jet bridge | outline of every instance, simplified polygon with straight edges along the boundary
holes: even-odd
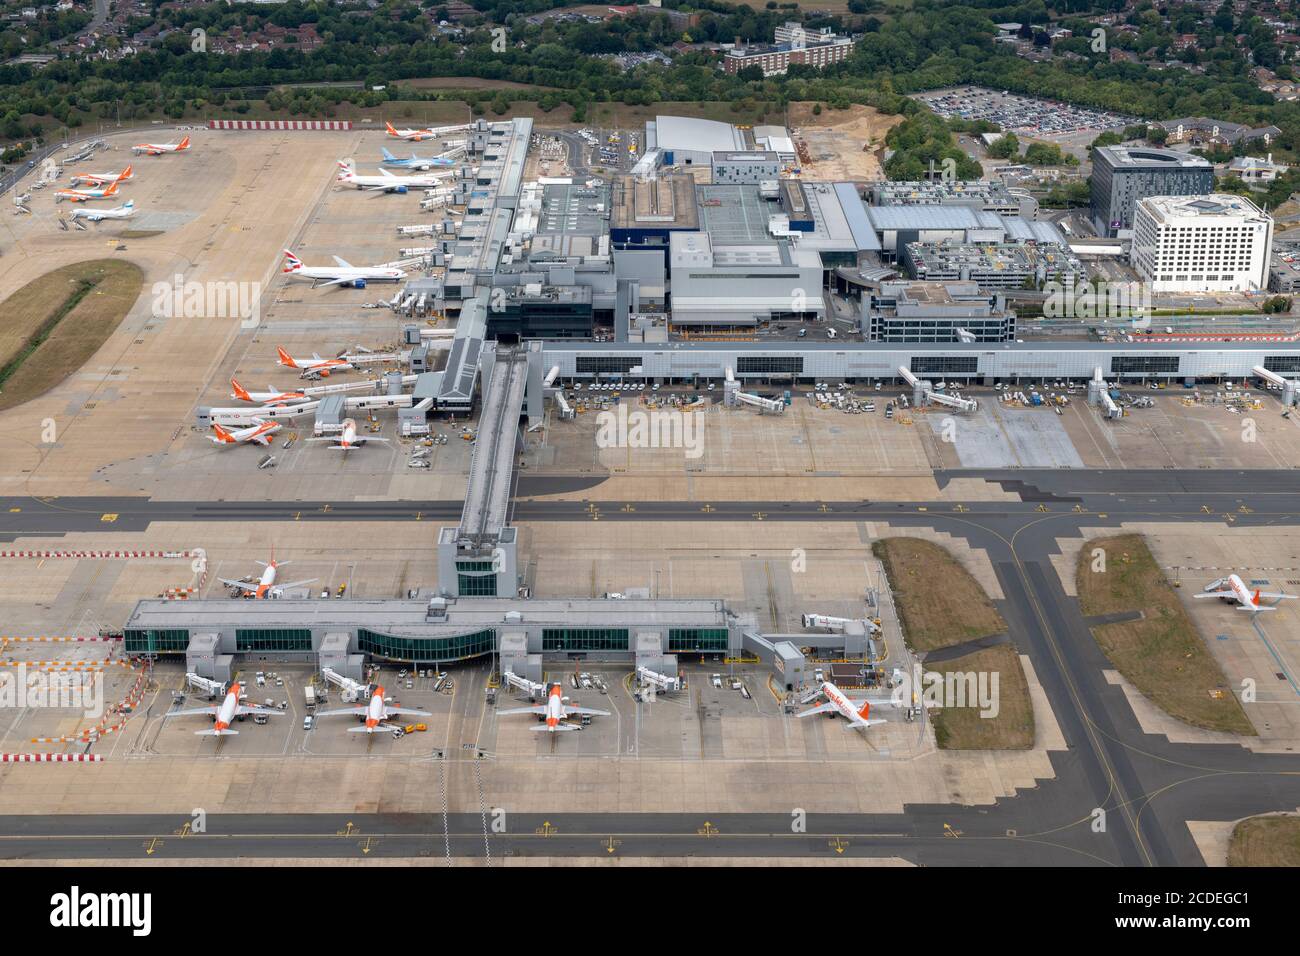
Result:
[[[1108,386],[1103,377],[1102,368],[1099,366],[1094,369],[1093,377],[1088,384],[1088,399],[1090,404],[1097,405],[1102,408],[1104,416],[1108,419],[1118,419],[1122,417],[1122,411],[1110,395]]]
[[[327,682],[340,688],[343,702],[352,703],[366,699],[369,695],[369,686],[351,679],[327,667],[321,669],[321,675]]]
[[[978,409],[978,402],[973,399],[960,398],[942,393],[932,389],[929,382],[920,379],[905,366],[900,366],[898,370],[901,376],[913,389],[913,404],[919,406],[929,403],[945,406],[963,413],[972,413]]]
[[[749,405],[769,414],[783,414],[785,409],[785,402],[781,399],[770,399],[751,393],[740,391],[740,384],[734,377],[733,370],[728,366],[725,370],[724,393],[724,405],[729,407],[740,404]]]
[[[1251,370],[1254,375],[1272,385],[1276,386],[1282,390],[1282,399],[1283,405],[1289,407],[1296,404],[1297,394],[1297,384],[1295,380],[1287,379],[1276,373],[1261,366],[1254,366]]]
[[[439,537],[439,562],[440,588],[444,594],[514,597],[517,589],[515,529],[506,527],[513,484],[514,461],[520,440],[520,422],[529,374],[528,352],[519,348],[500,348],[485,357],[482,379],[483,397],[460,526],[441,529]]]

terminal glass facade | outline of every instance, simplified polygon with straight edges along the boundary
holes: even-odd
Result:
[[[628,629],[608,628],[545,628],[542,633],[542,651],[627,651],[629,647],[629,633]]]
[[[449,661],[492,653],[495,649],[496,632],[492,629],[444,638],[416,638],[387,635],[361,628],[358,632],[358,649],[363,653],[399,661]]]
[[[1179,372],[1179,356],[1114,356],[1111,361],[1111,373],[1116,374],[1172,374]]]
[[[1270,371],[1283,374],[1289,374],[1300,373],[1300,356],[1267,356],[1264,361],[1263,367]]]
[[[725,652],[729,646],[729,631],[725,628],[669,628],[667,651],[672,652]]]
[[[308,652],[312,650],[311,630],[306,628],[254,628],[254,629],[236,629],[236,650],[240,652],[266,652],[289,651]]]
[[[910,365],[910,370],[915,374],[922,375],[945,374],[976,374],[978,370],[978,356],[913,356]]]
[[[124,650],[126,654],[141,653],[183,653],[187,650],[189,642],[189,629],[127,629],[124,633]]]
[[[497,582],[496,571],[491,560],[467,560],[456,562],[458,576],[457,593],[462,596],[484,596],[493,597],[497,596]]]

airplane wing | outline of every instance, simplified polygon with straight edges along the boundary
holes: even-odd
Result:
[[[209,706],[209,707],[185,709],[167,712],[162,717],[167,718],[178,716],[195,716],[200,715],[211,716],[217,713],[219,706]]]
[[[835,705],[829,702],[813,708],[799,712],[796,716],[801,718],[817,714],[830,712],[835,710]]]
[[[244,590],[249,591],[256,591],[258,586],[256,583],[251,584],[246,582],[218,578],[218,581],[224,584]]]
[[[1255,613],[1256,612],[1269,612],[1276,611],[1277,607],[1270,606],[1242,605],[1238,604],[1237,610]]]
[[[1298,596],[1284,593],[1278,593],[1260,592],[1258,596],[1261,599],[1279,600],[1288,599],[1297,599]]]
[[[353,707],[322,711],[318,711],[315,716],[317,717],[350,715],[351,716],[365,716],[368,712],[368,708],[364,706],[357,706]]]
[[[386,169],[381,168],[380,173],[384,176],[391,179],[396,179],[399,178]]]
[[[385,712],[387,716],[399,715],[414,716],[433,716],[430,712],[409,708],[386,707]]]
[[[269,708],[258,706],[253,706],[239,705],[235,712],[235,716],[256,715],[283,715],[285,712],[278,709]]]
[[[308,579],[306,580],[295,581],[282,584],[277,583],[271,586],[274,589],[289,589],[313,583],[319,579]]]
[[[873,719],[849,722],[845,724],[846,729],[857,729],[864,730],[876,725],[887,723],[885,719]]]
[[[262,446],[267,446],[271,444],[271,438],[266,434],[253,436],[250,440],[253,442]]]
[[[521,714],[544,714],[546,710],[545,706],[538,706],[501,710],[497,711],[498,716],[505,716]]]
[[[342,258],[336,255],[332,257],[338,266],[345,268],[352,268],[351,264],[346,261]]]
[[[321,288],[355,281],[355,279],[350,277],[339,277],[325,281],[322,281],[314,284],[315,287]]]
[[[571,706],[565,705],[564,710],[565,716],[578,715],[603,716],[610,716],[610,712],[597,709]]]
[[[891,698],[848,698],[850,702],[856,709],[860,711],[864,704],[869,704],[873,709],[879,707],[890,707],[897,706],[897,702]]]
[[[1232,594],[1231,590],[1224,590],[1222,591],[1218,591],[1198,592],[1192,596],[1197,599],[1214,597],[1217,598]]]

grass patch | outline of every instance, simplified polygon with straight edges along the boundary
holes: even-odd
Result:
[[[1232,833],[1226,864],[1233,866],[1300,867],[1300,817],[1270,815],[1249,818],[1236,824]]]
[[[1132,534],[1092,540],[1081,550],[1075,575],[1080,607],[1086,616],[1141,611],[1142,620],[1097,626],[1091,629],[1100,647],[1117,670],[1144,695],[1169,715],[1198,728],[1255,736],[1256,732],[1224,676],[1141,535]],[[1105,573],[1092,571],[1093,552],[1100,547],[1106,554]]]
[[[998,644],[949,661],[926,666],[926,670],[947,674],[954,672],[997,673],[997,716],[983,718],[978,703],[968,692],[968,706],[929,709],[938,747],[949,750],[1026,750],[1032,747],[1034,739],[1034,717],[1028,684],[1017,652],[1013,644]]]
[[[144,275],[136,265],[118,260],[102,259],[66,266],[41,276],[15,292],[0,307],[0,410],[13,407],[40,396],[83,365],[115,330],[139,296]]]
[[[945,548],[928,541],[902,537],[879,540],[873,544],[873,554],[883,562],[899,613],[908,645],[916,651],[937,650],[1006,631],[1007,626],[980,585]]]

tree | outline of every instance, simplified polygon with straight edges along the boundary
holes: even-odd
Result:
[[[987,152],[991,157],[1006,159],[1019,156],[1020,144],[1018,138],[1014,133],[1008,132],[1002,136],[988,147]]]

